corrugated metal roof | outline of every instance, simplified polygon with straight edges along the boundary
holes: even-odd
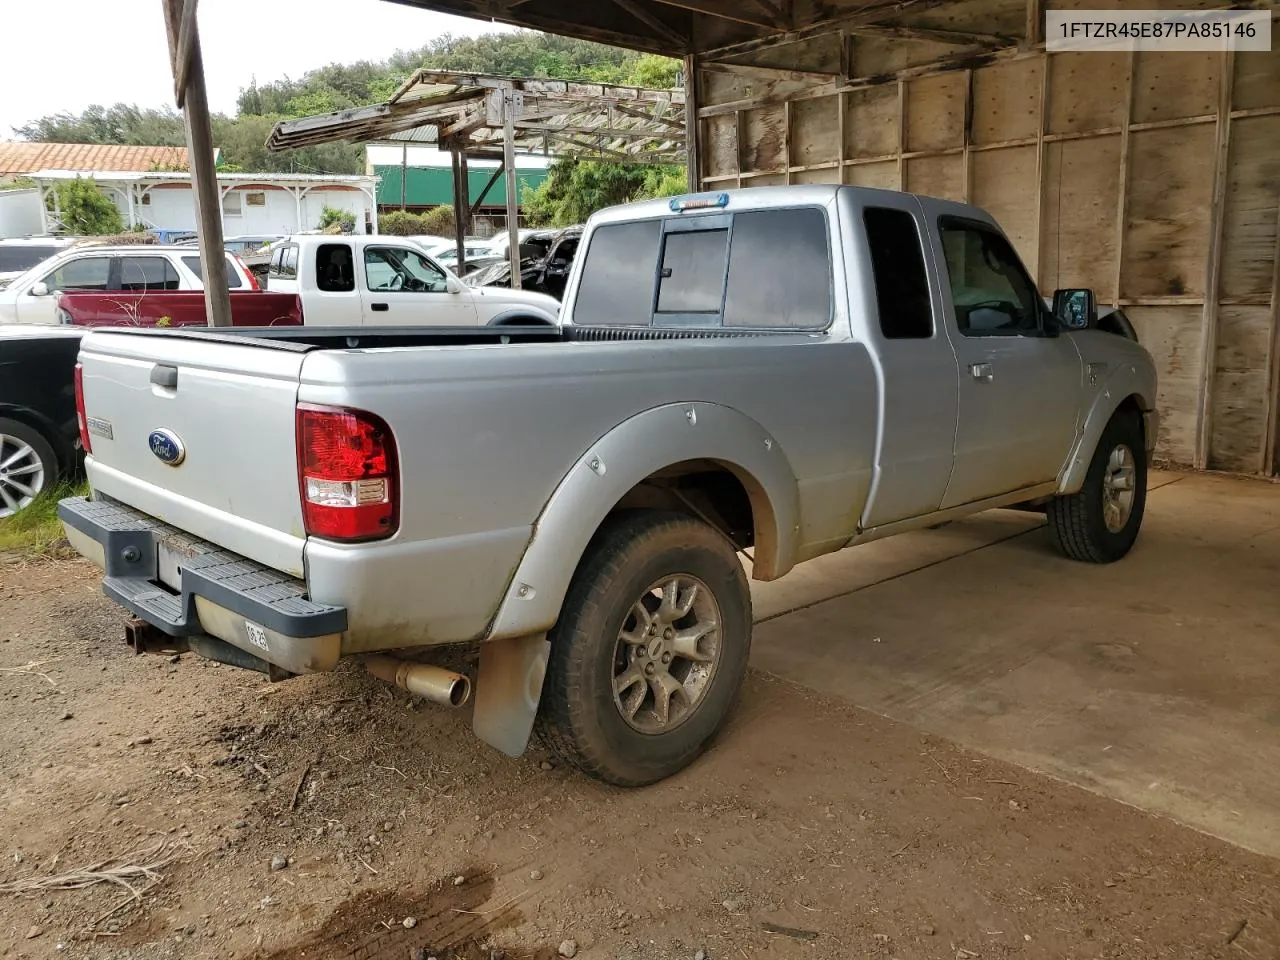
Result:
[[[86,144],[39,142],[0,142],[0,176],[15,176],[43,170],[59,170],[92,173],[96,171],[138,171],[188,169],[187,149],[183,147]]]

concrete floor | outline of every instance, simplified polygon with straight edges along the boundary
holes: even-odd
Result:
[[[806,564],[779,582],[753,585],[757,620],[752,665],[978,750],[1169,817],[1262,854],[1280,854],[1280,485],[1208,476],[1155,473],[1142,535],[1130,557],[1109,567],[1072,563],[1053,553],[1038,515],[1003,510],[850,550]]]

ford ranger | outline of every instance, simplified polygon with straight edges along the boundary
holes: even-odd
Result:
[[[1070,559],[1110,563],[1131,550],[1143,519],[1146,472],[1157,429],[1154,364],[1117,314],[1100,319],[1090,290],[1064,290],[1045,301],[993,218],[971,206],[883,190],[810,185],[689,196],[606,209],[589,219],[566,289],[560,326],[418,330],[367,327],[223,331],[95,330],[85,335],[79,361],[80,417],[93,496],[63,500],[59,510],[71,543],[105,569],[105,591],[139,618],[132,627],[139,648],[178,646],[287,679],[359,655],[375,675],[442,704],[466,701],[473,678],[442,666],[442,646],[479,643],[472,726],[483,740],[518,756],[535,727],[557,756],[616,785],[651,783],[689,764],[727,717],[744,677],[753,627],[743,553],[756,580],[772,580],[818,555],[999,506],[1044,510],[1050,540]]]

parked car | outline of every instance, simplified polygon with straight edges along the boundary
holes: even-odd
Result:
[[[543,235],[533,234],[521,246],[521,289],[544,292],[558,299],[562,298],[570,269],[581,237],[582,227],[575,226]],[[502,257],[481,261],[476,271],[467,274],[466,281],[476,286],[510,286],[510,260]]]
[[[74,370],[83,330],[10,325],[0,327],[0,518],[12,516],[60,478],[79,469],[80,461],[74,382]]]
[[[23,323],[52,324],[56,322],[56,293],[71,290],[91,290],[103,292],[130,292],[172,290],[203,290],[202,269],[198,253],[189,247],[152,245],[108,246],[72,246],[23,273],[0,292],[0,323]],[[230,289],[258,290],[257,282],[234,256],[227,254],[227,276]]]
[[[57,319],[59,324],[84,327],[113,326],[164,327],[207,326],[205,295],[203,291],[152,291],[126,292],[68,291],[57,295]],[[278,326],[297,325],[303,322],[301,304],[297,294],[289,294],[236,290],[229,293],[233,326]]]
[[[471,288],[414,243],[404,238],[375,235],[337,236],[298,236],[275,249],[268,272],[268,290],[296,294],[301,298],[307,325],[423,325],[448,326],[556,324],[559,305],[553,298],[534,292]]]
[[[456,243],[451,241],[426,251],[438,262],[452,270],[456,270],[458,259]],[[492,257],[494,253],[493,248],[483,241],[464,241],[464,251],[467,263],[477,260]]]
[[[0,239],[0,290],[9,285],[13,280],[32,268],[75,244],[75,240],[49,236],[14,239]]]
[[[1157,433],[1155,364],[1135,340],[1100,331],[1091,290],[1061,290],[1049,309],[1006,237],[988,213],[964,204],[866,188],[811,185],[770,187],[641,203],[596,213],[586,226],[558,329],[251,331],[91,331],[80,352],[91,499],[69,498],[59,508],[70,540],[105,569],[105,591],[147,624],[140,645],[185,643],[207,656],[260,669],[275,679],[333,668],[340,656],[365,655],[372,673],[442,704],[466,701],[471,679],[420,659],[441,645],[481,642],[473,729],[508,754],[522,753],[534,724],[554,754],[595,776],[623,786],[650,783],[687,766],[726,719],[745,674],[752,631],[751,600],[738,551],[751,551],[753,577],[773,581],[806,559],[996,507],[1033,504],[1047,512],[1049,539],[1077,561],[1114,562],[1130,552],[1143,521],[1146,471]]]

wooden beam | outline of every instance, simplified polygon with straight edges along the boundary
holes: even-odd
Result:
[[[681,53],[685,52],[689,44],[688,37],[682,35],[673,28],[633,0],[611,0],[615,5],[640,22],[653,30],[656,35],[665,40],[676,48],[673,52]]]
[[[1044,242],[1042,227],[1045,221],[1044,209],[1046,201],[1045,186],[1045,173],[1047,160],[1045,136],[1049,129],[1049,119],[1051,114],[1050,93],[1051,55],[1046,53],[1043,58],[1041,84],[1039,97],[1040,113],[1036,141],[1036,208],[1035,212],[1036,266],[1034,275],[1039,289],[1044,290],[1045,269]]]
[[[937,43],[995,48],[1016,44],[1019,38],[990,34],[975,33],[908,26],[855,25],[843,28],[846,33],[875,38],[926,41]]]
[[[442,141],[452,138],[462,139],[475,130],[487,124],[487,111],[483,105],[477,109],[463,115],[448,125],[438,130],[438,140]]]
[[[702,66],[703,70],[726,74],[761,78],[769,80],[815,80],[823,82],[839,79],[844,75],[836,72],[815,71],[755,64],[743,64],[724,62],[705,62]]]
[[[1125,108],[1120,131],[1120,152],[1118,177],[1114,282],[1112,294],[1112,304],[1117,307],[1122,294],[1121,287],[1125,236],[1127,232],[1127,217],[1130,141],[1130,125],[1134,101],[1135,85],[1135,55],[1131,50],[1127,55],[1127,62],[1124,94]]]
[[[962,129],[962,183],[963,199],[965,203],[973,203],[972,192],[973,166],[971,159],[971,150],[973,117],[974,113],[974,70],[965,70],[965,96]]]
[[[670,140],[675,135],[669,131],[656,131],[640,129],[609,127],[582,126],[567,124],[545,124],[534,121],[516,121],[515,126],[518,131],[538,133],[555,132],[562,132],[619,139],[640,141],[655,140]]]
[[[656,0],[657,3],[686,10],[706,16],[766,29],[785,28],[786,24],[781,18],[772,17],[752,16],[743,10],[741,4],[735,0]]]
[[[828,18],[802,28],[786,31],[763,37],[723,45],[703,52],[704,57],[717,59],[730,56],[735,56],[795,43],[825,35],[836,29],[872,24],[884,18],[908,11],[916,12],[945,4],[951,0],[872,0],[855,11]]]
[[[457,272],[460,277],[465,270],[465,222],[469,201],[467,186],[463,180],[462,165],[463,152],[456,148],[451,150],[451,157],[453,192],[453,205]]]
[[[183,5],[179,27],[175,59],[171,65],[175,80],[175,100],[179,109],[183,108],[190,72],[193,46],[197,33],[197,0],[187,0]]]
[[[779,4],[771,0],[749,0],[760,9],[764,11],[769,18],[778,25],[790,28],[794,17]]]
[[[470,216],[474,217],[495,184],[505,171],[505,164],[500,164],[494,171],[476,200],[470,207]]]
[[[193,195],[198,226],[198,246],[201,263],[207,321],[210,326],[230,326],[232,322],[216,166],[198,26],[190,24],[188,67],[184,89],[183,112]],[[177,67],[179,60],[181,22],[185,11],[182,0],[162,0],[171,62]],[[197,0],[186,0],[186,6],[194,7]]]
[[[1220,284],[1228,173],[1231,122],[1230,117],[1234,71],[1234,50],[1225,50],[1219,59],[1220,69],[1216,147],[1209,241],[1205,280],[1202,332],[1202,350],[1199,406],[1194,467],[1205,470],[1209,464],[1213,429],[1214,391],[1216,385]]]
[[[1267,395],[1263,459],[1260,472],[1269,476],[1280,471],[1280,466],[1277,462],[1277,447],[1280,443],[1280,375],[1280,202],[1277,207],[1273,276],[1270,294],[1271,314],[1270,336],[1268,346],[1269,385]]]
[[[699,122],[697,110],[700,98],[699,93],[698,58],[691,53],[684,58],[683,64],[686,108],[685,120],[686,180],[691,192],[701,189],[701,153],[699,147]]]
[[[653,115],[641,110],[618,103],[614,103],[611,107],[619,113],[652,122],[662,124],[675,130],[680,131],[682,135],[686,127],[685,119],[678,120],[667,117]]]
[[[907,82],[903,79],[898,79],[897,85],[898,122],[897,133],[897,168],[899,183],[899,190],[907,191],[907,184],[905,158],[908,140],[908,93]]]
[[[506,177],[506,209],[509,242],[510,288],[517,290],[522,287],[518,215],[518,203],[516,191],[516,168],[514,148],[515,134],[514,123],[515,93],[503,90],[502,105],[504,166],[508,173]]]
[[[1043,31],[1045,19],[1044,10],[1044,0],[1027,0],[1026,9],[1026,18],[1024,28],[1024,44],[1028,48],[1043,44],[1044,40]]]

